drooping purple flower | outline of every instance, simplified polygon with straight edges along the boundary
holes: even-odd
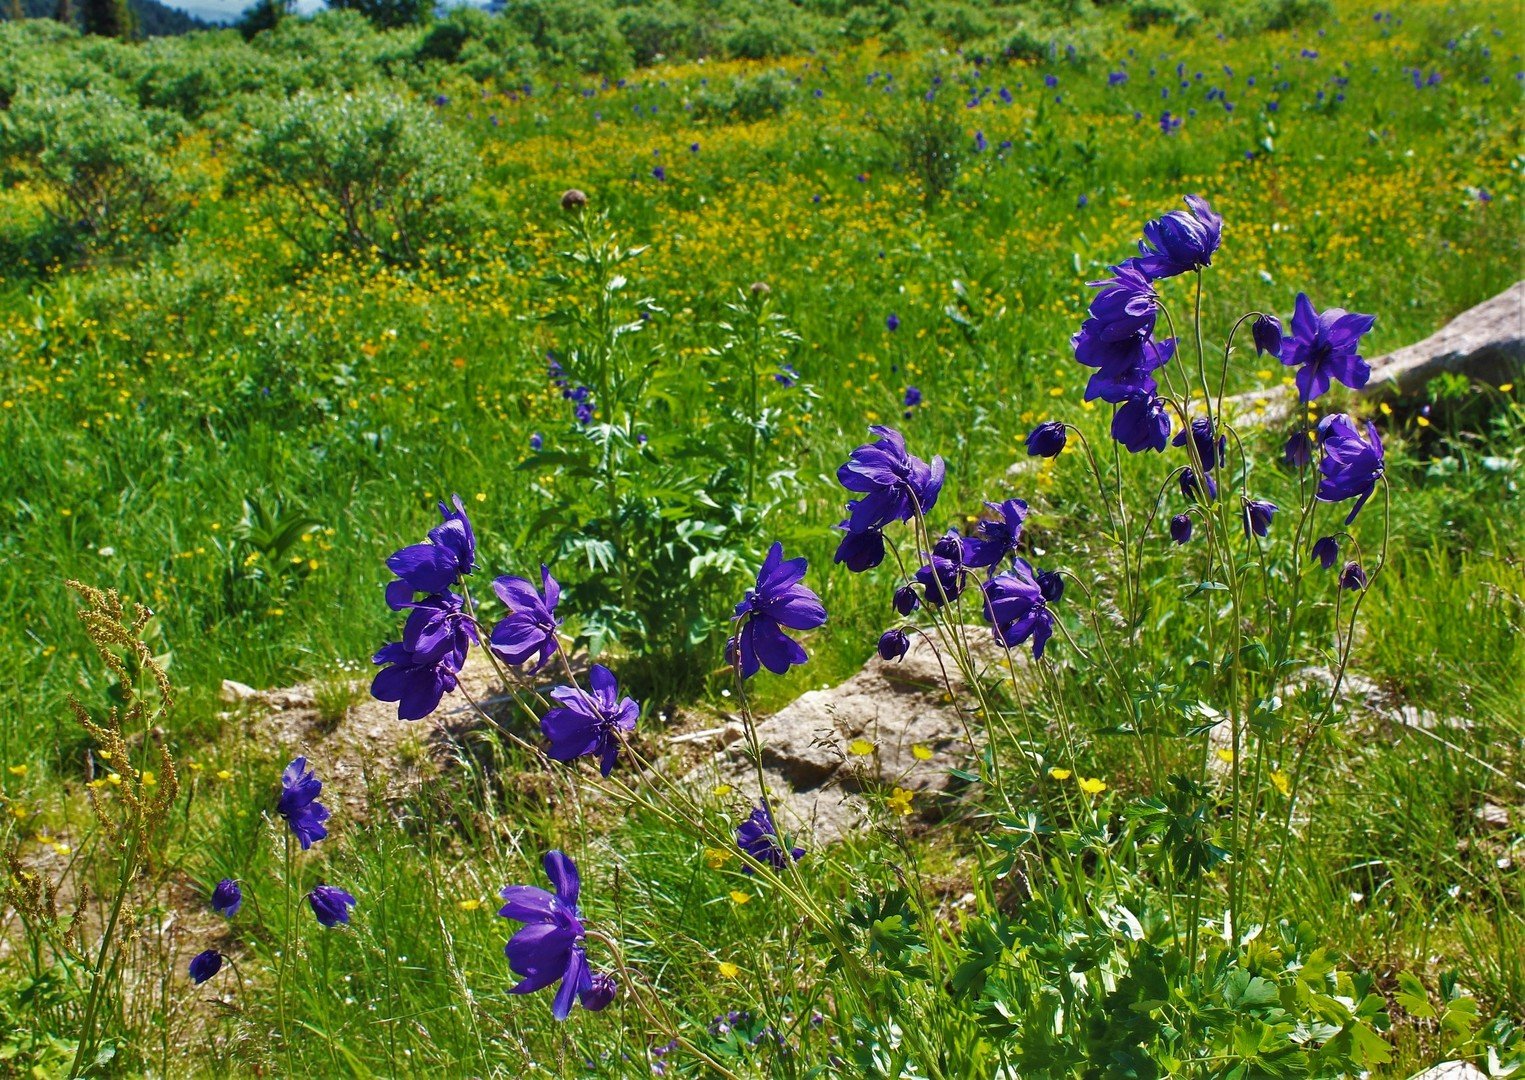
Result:
[[[1360,591],[1365,589],[1368,581],[1367,574],[1359,563],[1355,561],[1348,561],[1341,572],[1339,584],[1342,589],[1353,591]]]
[[[1180,513],[1172,517],[1169,524],[1169,531],[1173,541],[1179,545],[1183,545],[1191,539],[1192,533],[1192,521],[1189,515],[1185,513]]]
[[[405,624],[401,641],[384,645],[372,658],[373,663],[384,668],[373,678],[371,694],[379,700],[398,703],[399,720],[416,720],[427,716],[437,708],[444,694],[454,690],[471,644],[478,641],[475,623],[464,609],[462,598],[452,593],[444,593],[402,605],[412,609]]]
[[[309,904],[319,923],[326,928],[349,923],[350,911],[357,903],[356,898],[347,891],[337,887],[321,883],[314,886],[308,897]]]
[[[836,551],[834,561],[845,565],[851,572],[860,573],[879,565],[884,559],[886,551],[882,530],[878,528],[867,528],[854,532],[849,529],[849,521],[844,521],[837,527],[847,530]]]
[[[919,388],[912,386],[907,386],[903,396],[903,401],[906,408],[913,408],[919,406],[923,400],[923,395]]]
[[[994,520],[983,520],[975,527],[975,535],[962,540],[962,560],[965,566],[974,569],[994,567],[1009,555],[1015,555],[1020,540],[1023,526],[1029,510],[1027,502],[1020,499],[1008,499],[999,504],[986,502],[986,506],[1000,516]]]
[[[499,894],[505,902],[498,915],[526,924],[504,945],[511,970],[522,978],[509,992],[528,995],[561,980],[553,1005],[553,1016],[562,1022],[568,1018],[575,1000],[581,997],[585,1009],[589,1007],[590,995],[598,1009],[608,1005],[613,989],[606,985],[595,993],[595,983],[585,955],[586,930],[579,909],[580,878],[574,861],[561,851],[553,850],[544,855],[543,866],[555,894],[531,885],[506,886]]]
[[[1263,537],[1267,535],[1272,518],[1279,508],[1275,504],[1265,500],[1246,500],[1243,507],[1243,521],[1246,538],[1252,535]]]
[[[1192,419],[1189,430],[1193,445],[1204,471],[1211,472],[1225,458],[1226,436],[1220,434],[1214,439],[1214,425],[1210,418],[1200,416]],[[1186,443],[1188,429],[1181,429],[1172,441],[1172,445],[1183,447]]]
[[[417,593],[434,594],[447,592],[461,577],[471,574],[476,568],[474,532],[459,495],[452,495],[453,512],[443,504],[438,504],[443,522],[428,532],[428,541],[399,549],[387,559],[387,567],[398,576],[386,589],[387,602],[395,610],[401,610]]]
[[[531,671],[538,671],[560,647],[556,631],[561,622],[554,613],[561,593],[559,585],[543,563],[541,567],[542,588],[538,591],[528,579],[511,576],[498,577],[493,584],[494,591],[510,612],[493,629],[490,640],[493,651],[509,664],[518,665],[525,663],[538,652],[539,657]]]
[[[315,777],[314,771],[309,768],[305,757],[296,757],[282,772],[282,791],[277,807],[277,813],[285,819],[292,834],[298,838],[302,850],[307,850],[314,843],[328,836],[324,823],[331,814],[326,806],[316,801],[324,784]]]
[[[899,660],[905,656],[909,649],[909,640],[904,630],[897,628],[893,628],[882,633],[877,645],[877,652],[884,661]]]
[[[1263,314],[1252,322],[1252,336],[1257,355],[1268,354],[1274,357],[1280,357],[1283,343],[1283,332],[1281,323],[1276,316]]]
[[[584,1009],[593,1012],[601,1011],[613,1002],[618,992],[618,983],[611,975],[605,972],[595,971],[591,973],[589,988],[581,993],[579,1000]]]
[[[233,918],[241,907],[242,899],[241,888],[234,879],[222,879],[214,888],[210,901],[210,906],[224,917],[229,919]]]
[[[1027,436],[1026,447],[1029,455],[1047,458],[1057,457],[1063,450],[1067,442],[1067,428],[1062,421],[1046,421],[1037,425]]]
[[[1144,239],[1140,241],[1139,269],[1151,279],[1158,280],[1190,272],[1208,266],[1221,240],[1223,220],[1200,196],[1189,195],[1185,197],[1188,211],[1173,211],[1146,224],[1143,229]]]
[[[785,854],[778,837],[774,822],[766,806],[759,804],[738,828],[736,834],[736,842],[739,849],[760,863],[772,866],[776,870],[782,870],[786,864]],[[789,854],[797,862],[806,852],[801,846],[790,849]],[[752,873],[752,867],[746,865],[745,872]]]
[[[1320,421],[1319,427],[1322,455],[1319,466],[1321,478],[1315,497],[1320,501],[1333,503],[1355,498],[1356,502],[1346,519],[1346,525],[1351,523],[1372,494],[1385,469],[1383,444],[1375,425],[1368,421],[1366,428],[1369,440],[1363,438],[1347,414],[1333,414]]]
[[[216,975],[221,969],[223,962],[223,955],[213,948],[202,952],[193,957],[189,964],[189,974],[194,983],[198,985],[204,983]]]
[[[917,508],[925,515],[934,507],[945,477],[945,465],[941,457],[935,457],[930,464],[909,454],[903,436],[892,428],[875,425],[868,430],[878,437],[876,441],[856,448],[837,472],[839,482],[848,490],[864,496],[849,503],[848,530],[854,532],[883,527],[896,520],[907,521],[913,517]]]
[[[1112,420],[1111,431],[1113,439],[1121,444],[1132,454],[1147,450],[1164,451],[1170,437],[1171,425],[1164,403],[1152,394],[1140,393],[1131,397],[1119,407]]]
[[[886,318],[886,327],[888,331],[893,332],[897,331],[900,325],[900,320],[897,314],[891,312]]]
[[[1301,469],[1309,465],[1312,460],[1312,433],[1300,428],[1289,436],[1284,446],[1283,455],[1283,461],[1291,467]]]
[[[1291,333],[1284,340],[1280,361],[1285,365],[1299,367],[1295,379],[1302,401],[1311,402],[1326,393],[1335,379],[1351,389],[1362,389],[1370,379],[1370,365],[1357,353],[1361,337],[1374,326],[1375,316],[1348,312],[1340,308],[1332,308],[1318,314],[1306,294],[1298,293],[1291,323]]]
[[[992,627],[998,642],[1009,648],[1017,646],[1031,639],[1034,659],[1040,658],[1052,633],[1053,619],[1030,565],[1021,559],[1015,559],[1012,569],[996,575],[983,584],[985,617]]]
[[[910,584],[902,586],[895,591],[892,598],[892,604],[897,613],[903,616],[908,616],[918,608],[921,601],[915,590]]]
[[[640,706],[630,697],[620,698],[616,678],[605,666],[594,664],[589,674],[590,689],[586,691],[578,687],[560,686],[551,689],[548,694],[557,704],[546,712],[541,722],[542,731],[551,744],[547,754],[555,760],[566,762],[587,755],[598,755],[602,775],[608,777],[615,763],[620,745],[620,734],[635,729]]]
[[[529,446],[532,451],[538,451],[543,448],[544,442],[542,434],[538,432],[532,432],[529,439]]]
[[[1058,571],[1050,570],[1037,570],[1035,576],[1040,591],[1047,604],[1056,604],[1062,599],[1065,589],[1065,580],[1063,574]]]
[[[1111,268],[1113,277],[1087,283],[1098,291],[1089,304],[1087,321],[1098,338],[1108,341],[1117,341],[1151,335],[1155,329],[1159,308],[1159,299],[1151,279],[1141,270],[1137,259],[1129,259]]]
[[[1179,479],[1180,489],[1184,498],[1195,502],[1201,494],[1203,485],[1199,483],[1195,470],[1188,466],[1182,470]],[[1208,501],[1215,500],[1218,490],[1216,481],[1210,473],[1205,479],[1205,485]]]
[[[1316,541],[1312,547],[1312,555],[1319,560],[1323,569],[1328,570],[1334,565],[1338,558],[1339,550],[1339,542],[1335,536],[1324,536]]]
[[[932,553],[928,562],[920,567],[913,576],[915,581],[921,585],[926,602],[934,607],[941,607],[956,600],[961,593],[967,581],[968,574],[961,561]]]
[[[1089,378],[1085,393],[1085,400],[1099,399],[1115,404],[1120,404],[1139,394],[1155,394],[1159,385],[1151,373],[1169,363],[1175,352],[1177,340],[1170,337],[1161,341],[1145,336],[1116,341],[1097,340],[1089,336],[1084,326],[1073,340],[1077,362],[1099,369]]]
[[[737,636],[741,677],[750,679],[763,665],[776,674],[783,675],[790,666],[804,663],[808,656],[800,645],[783,633],[784,627],[800,631],[813,629],[826,623],[826,612],[818,596],[802,582],[808,562],[804,557],[784,560],[782,543],[775,542],[771,547],[758,574],[755,585],[735,608],[732,619],[743,621]]]

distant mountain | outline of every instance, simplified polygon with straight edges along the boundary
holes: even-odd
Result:
[[[172,36],[199,30],[213,29],[216,24],[201,19],[156,0],[127,0],[137,17],[141,34],[146,37]],[[57,7],[57,0],[22,0],[23,13],[29,18],[51,18]],[[4,18],[4,7],[0,5],[0,19]],[[73,7],[78,11],[79,4],[74,2]]]

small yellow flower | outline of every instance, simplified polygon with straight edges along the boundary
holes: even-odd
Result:
[[[718,964],[719,974],[723,977],[729,979],[735,979],[739,977],[740,973],[740,968],[734,963],[727,961],[723,961]]]
[[[27,774],[28,767],[25,763],[18,765],[13,765],[8,767],[8,771],[12,776],[23,777]]]
[[[874,744],[864,738],[853,739],[848,748],[850,753],[856,756],[867,756],[873,754],[875,749]]]
[[[141,782],[144,787],[152,787],[157,785],[157,781],[155,773],[146,769],[141,776]]]
[[[1070,769],[1056,768],[1049,768],[1049,776],[1056,781],[1063,781],[1069,779],[1073,773]]]
[[[911,751],[913,758],[919,761],[927,761],[932,759],[934,755],[933,749],[924,745],[918,744],[913,746]]]
[[[713,791],[713,795],[718,798],[722,798],[730,794],[733,789],[731,785],[722,783],[716,786]]]
[[[114,786],[119,786],[121,783],[121,778],[120,774],[114,772],[105,777],[108,783]]]
[[[732,903],[739,906],[747,904],[752,899],[751,894],[737,890],[734,890],[729,893],[729,897]]]
[[[1234,752],[1229,748],[1215,748],[1214,753],[1218,759],[1227,764],[1232,764],[1235,758]]]
[[[72,849],[69,845],[62,843],[55,843],[51,845],[54,852],[61,856],[66,856],[70,854]]]
[[[200,772],[204,770],[204,766],[198,762],[189,762],[189,768],[194,772]]]
[[[718,870],[724,867],[732,857],[732,853],[728,849],[708,847],[705,850],[705,858],[707,866],[713,870]]]
[[[1079,778],[1078,784],[1083,793],[1090,795],[1096,795],[1106,790],[1107,786],[1104,781],[1098,778]]]
[[[102,749],[98,751],[98,756],[105,761],[110,761],[112,756],[110,751]]]
[[[1424,416],[1418,416],[1416,419],[1416,423],[1421,427],[1426,427],[1430,426],[1430,422],[1428,418]]]
[[[487,497],[484,492],[479,492],[475,494],[475,500],[480,503],[485,502]]]
[[[217,779],[225,781],[232,779],[234,775],[232,771],[226,769],[222,769],[215,774]]]
[[[896,786],[886,804],[889,809],[903,816],[909,815],[912,811],[912,800],[915,792]]]
[[[1290,795],[1290,779],[1285,773],[1279,770],[1275,770],[1270,773],[1270,778],[1277,791],[1284,796]]]
[[[1393,411],[1389,403],[1385,402],[1382,402],[1379,407],[1384,416],[1392,416]]]
[[[1506,382],[1501,384],[1500,384],[1498,388],[1501,393],[1509,393],[1513,391],[1514,387],[1512,383]]]
[[[474,911],[481,907],[481,900],[476,898],[461,899],[457,903],[458,908],[463,911],[469,912]]]
[[[28,816],[28,810],[24,807],[12,805],[9,810],[12,816],[19,820],[23,819]]]

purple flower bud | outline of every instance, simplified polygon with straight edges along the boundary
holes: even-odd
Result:
[[[898,315],[894,313],[890,313],[886,319],[886,327],[888,331],[893,332],[899,329],[900,323]]]
[[[189,964],[189,974],[194,983],[198,985],[204,983],[216,975],[220,971],[223,961],[223,957],[216,949],[211,949],[202,952],[193,957]]]
[[[1062,598],[1065,587],[1065,582],[1062,574],[1057,571],[1049,570],[1038,570],[1035,575],[1036,582],[1043,598],[1049,604],[1057,603]]]
[[[1284,448],[1283,459],[1286,464],[1294,468],[1305,468],[1312,462],[1311,433],[1300,430],[1293,432],[1288,438]]]
[[[542,434],[538,432],[533,432],[529,439],[529,445],[532,451],[538,451],[542,449],[544,440]]]
[[[1355,561],[1350,561],[1345,564],[1340,577],[1340,587],[1347,590],[1360,591],[1366,588],[1368,580],[1366,573],[1359,563]]]
[[[591,977],[591,986],[580,994],[580,1002],[585,1010],[596,1012],[602,1010],[612,1003],[618,992],[618,982],[606,972],[592,972]]]
[[[895,610],[902,616],[909,616],[920,604],[920,599],[913,587],[908,584],[896,589],[892,601]]]
[[[1173,516],[1169,524],[1169,531],[1174,542],[1179,545],[1183,545],[1190,540],[1192,533],[1192,521],[1188,514],[1183,513]]]
[[[242,896],[240,887],[237,882],[231,879],[224,879],[215,886],[211,898],[211,908],[230,920],[238,911],[242,902]]]
[[[1186,467],[1180,474],[1179,483],[1182,494],[1185,498],[1195,501],[1201,493],[1201,486],[1194,470],[1190,467]],[[1217,485],[1212,475],[1207,475],[1206,484],[1207,497],[1209,501],[1216,498],[1217,492]]]
[[[1243,508],[1245,537],[1253,535],[1263,537],[1267,535],[1273,516],[1279,509],[1275,504],[1265,500],[1246,500]]]
[[[1273,315],[1262,315],[1252,323],[1252,337],[1258,354],[1268,354],[1274,357],[1281,357],[1283,331],[1279,319]]]
[[[886,661],[898,661],[905,656],[909,648],[909,639],[903,630],[896,628],[885,632],[878,641],[877,650],[880,657]]]
[[[1029,455],[1047,458],[1057,457],[1065,447],[1067,440],[1067,429],[1061,421],[1046,421],[1036,426],[1026,438],[1026,447]]]
[[[1317,540],[1312,547],[1312,553],[1320,562],[1323,569],[1327,570],[1331,568],[1337,560],[1339,552],[1339,542],[1334,536],[1326,536]]]
[[[934,545],[933,554],[937,557],[958,565],[962,563],[963,549],[962,537],[951,531],[938,538]]]

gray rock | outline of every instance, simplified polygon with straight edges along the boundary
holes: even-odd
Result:
[[[237,703],[254,700],[260,696],[260,692],[245,684],[233,680],[223,679],[220,690],[220,699],[227,703]]]

